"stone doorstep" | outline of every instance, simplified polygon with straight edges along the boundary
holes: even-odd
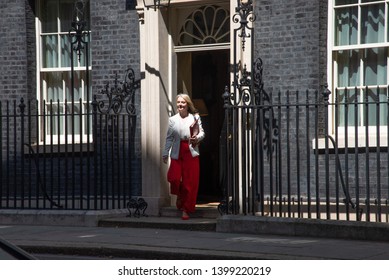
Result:
[[[216,207],[208,205],[197,205],[195,213],[190,214],[190,219],[183,221],[181,218],[181,211],[177,210],[176,207],[164,207],[160,209],[160,213],[158,217],[149,216],[144,216],[136,217],[127,215],[126,217],[106,219],[100,220],[98,225],[102,227],[122,227],[147,228],[170,229],[182,230],[199,231],[215,231],[217,218],[220,216]]]
[[[194,213],[190,214],[190,217],[197,218],[202,218],[215,219],[219,217],[220,215],[216,207],[210,206],[198,205],[200,206],[196,206],[196,210]],[[173,207],[164,207],[160,209],[160,214],[158,214],[162,217],[180,217],[182,213],[172,206]]]
[[[124,218],[116,218],[100,220],[98,225],[101,227],[116,227],[139,228],[146,228],[165,229],[178,230],[201,231],[216,231],[216,219],[193,218],[184,221],[179,218],[181,217],[126,217]]]

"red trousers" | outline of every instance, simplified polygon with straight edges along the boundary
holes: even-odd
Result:
[[[177,195],[177,208],[184,211],[188,213],[194,212],[196,203],[199,184],[199,157],[192,157],[191,153],[190,153],[188,141],[181,141],[180,148],[179,156],[178,160],[172,159],[170,165],[167,175],[167,179],[170,184],[171,188],[171,194]]]

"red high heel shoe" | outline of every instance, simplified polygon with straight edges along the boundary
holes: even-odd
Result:
[[[183,212],[182,215],[181,219],[184,220],[189,220],[189,215],[185,212]]]

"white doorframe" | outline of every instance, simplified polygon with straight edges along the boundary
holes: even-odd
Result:
[[[148,215],[158,215],[161,208],[173,204],[170,197],[169,191],[169,187],[166,177],[168,166],[162,162],[161,154],[164,145],[169,116],[172,114],[174,103],[173,97],[177,94],[176,90],[177,78],[176,68],[177,60],[171,33],[169,33],[168,26],[176,23],[169,23],[169,13],[173,13],[175,8],[179,6],[191,7],[189,6],[197,7],[201,4],[209,4],[226,3],[226,0],[216,0],[212,1],[206,0],[179,0],[171,1],[171,8],[155,11],[152,9],[147,10],[143,8],[143,0],[137,0],[137,6],[139,17],[140,38],[141,72],[145,74],[141,82],[141,130],[142,176],[142,196],[148,204],[147,211]],[[235,11],[236,1],[230,0],[230,11]],[[177,17],[171,16],[172,22]],[[233,26],[231,23],[231,33]]]
[[[157,216],[161,207],[165,206],[170,204],[169,190],[166,180],[167,165],[163,164],[161,158],[161,148],[164,144],[170,105],[171,96],[170,53],[170,37],[167,31],[166,18],[166,12],[151,9],[147,10],[139,10],[141,19],[139,23],[140,25],[140,40],[141,70],[143,78],[141,82],[141,136],[142,170],[142,196],[148,204],[147,213],[152,216]],[[138,1],[138,5],[143,7],[143,1]]]

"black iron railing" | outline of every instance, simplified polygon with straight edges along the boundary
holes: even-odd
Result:
[[[264,215],[269,216],[387,222],[389,218],[388,198],[389,192],[389,155],[388,151],[389,107],[389,89],[358,88],[340,91],[336,90],[333,97],[328,89],[302,92],[279,92],[275,95],[262,92],[266,97],[258,105],[254,102],[235,104],[231,102],[232,94],[225,93],[225,108],[227,124],[226,151],[228,157],[225,174],[225,200],[220,207],[224,213]],[[362,95],[369,92],[369,98]]]
[[[0,104],[0,127],[2,134],[0,141],[0,208],[37,209],[61,208],[66,209],[107,209],[126,208],[129,201],[141,194],[140,185],[134,184],[133,175],[139,168],[140,160],[135,151],[135,144],[137,116],[135,101],[135,94],[139,86],[139,80],[135,80],[133,70],[129,69],[123,82],[119,81],[117,75],[111,92],[106,90],[110,88],[109,83],[102,93],[103,98],[87,104],[78,111],[71,110],[74,101],[59,101],[41,102],[30,100],[11,101]],[[76,100],[83,105],[83,100]]]

